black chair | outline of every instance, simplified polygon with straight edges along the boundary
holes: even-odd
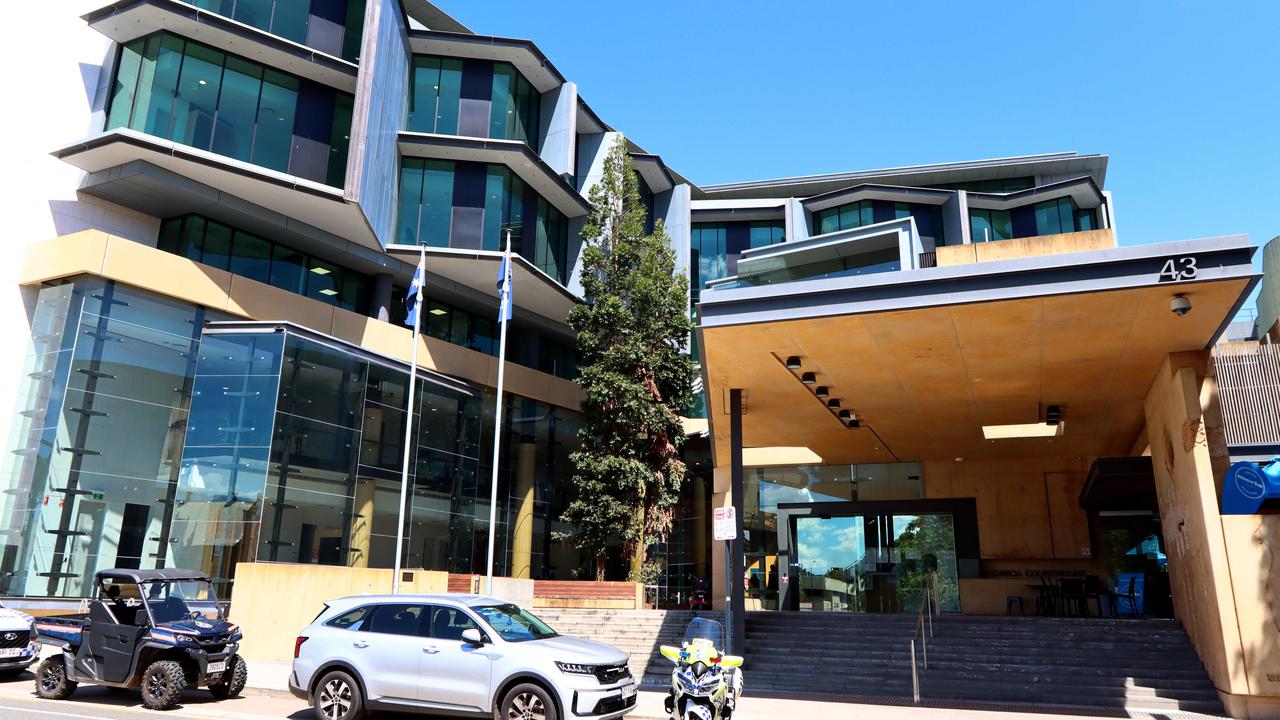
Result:
[[[1136,586],[1137,576],[1131,576],[1128,581],[1127,588],[1121,595],[1127,599],[1129,603],[1129,613],[1130,617],[1143,618],[1143,613],[1139,611],[1139,607],[1136,596]]]
[[[1098,616],[1104,618],[1114,616],[1114,605],[1113,594],[1098,575],[1087,575],[1085,579],[1085,588],[1086,604],[1088,599],[1095,599],[1098,609]]]
[[[1060,598],[1065,616],[1088,616],[1088,599],[1085,580],[1080,578],[1065,578],[1060,581]]]
[[[1052,616],[1057,614],[1057,589],[1054,585],[1050,583],[1046,577],[1040,575],[1040,583],[1036,600],[1036,614],[1042,616]]]

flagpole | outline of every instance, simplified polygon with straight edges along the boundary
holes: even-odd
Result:
[[[392,594],[399,594],[400,588],[403,544],[405,529],[405,510],[409,478],[409,471],[412,445],[413,412],[415,405],[416,375],[420,327],[423,308],[423,287],[425,283],[425,244],[420,249],[420,259],[416,276],[418,280],[412,336],[411,365],[407,398],[401,479],[394,565]]]
[[[500,335],[496,397],[494,439],[493,446],[490,497],[490,509],[485,593],[491,596],[493,592],[493,576],[495,552],[500,446],[504,404],[503,400],[505,355],[509,309],[511,294],[511,234],[508,229],[502,270],[503,274],[499,313],[500,323]]]

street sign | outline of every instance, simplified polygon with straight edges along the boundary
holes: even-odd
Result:
[[[736,516],[736,512],[734,506],[723,507],[715,508],[713,514],[713,539],[717,541],[728,541],[737,539]]]

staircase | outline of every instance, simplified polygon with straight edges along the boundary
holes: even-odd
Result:
[[[629,653],[631,674],[646,685],[663,687],[670,684],[671,662],[660,654],[659,647],[664,644],[679,646],[687,626],[696,613],[689,611],[575,609],[537,608],[533,612],[558,632],[608,643]],[[700,612],[697,616],[723,621],[723,613]]]
[[[928,704],[1062,707],[1112,714],[1123,711],[1222,713],[1217,694],[1179,622],[1171,620],[1124,620],[959,616],[935,617],[934,634],[928,645],[929,668],[921,668],[921,701]],[[909,642],[915,628],[915,615],[859,615],[838,613],[748,612],[745,675],[746,694],[837,696],[830,698],[891,703],[910,702],[912,693]],[[565,609],[539,608],[534,612],[560,632],[610,643],[631,654],[631,672],[647,686],[665,687],[670,681],[670,663],[657,650],[661,644],[678,645],[693,613],[685,611]],[[720,621],[721,613],[699,613]]]
[[[929,669],[920,668],[922,701],[1074,707],[1096,710],[1223,712],[1217,694],[1179,622],[1171,620],[1122,620],[943,616],[936,618],[928,649]],[[847,696],[911,698],[910,644],[916,616],[851,615],[831,613],[748,613],[746,687],[751,691],[774,693],[834,693]]]

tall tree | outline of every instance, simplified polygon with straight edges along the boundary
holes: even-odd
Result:
[[[595,579],[603,581],[611,540],[618,540],[632,581],[653,582],[659,569],[647,560],[648,546],[666,540],[687,470],[679,455],[684,436],[679,414],[691,405],[693,364],[685,350],[692,325],[689,317],[687,278],[675,272],[675,256],[661,220],[654,223],[653,233],[645,233],[646,214],[624,142],[620,137],[607,154],[602,180],[589,191],[592,210],[582,232],[584,243],[581,279],[585,301],[570,312],[568,323],[576,331],[581,385],[585,393],[579,449],[573,453],[575,494],[562,519],[576,529],[565,536],[595,560]]]

